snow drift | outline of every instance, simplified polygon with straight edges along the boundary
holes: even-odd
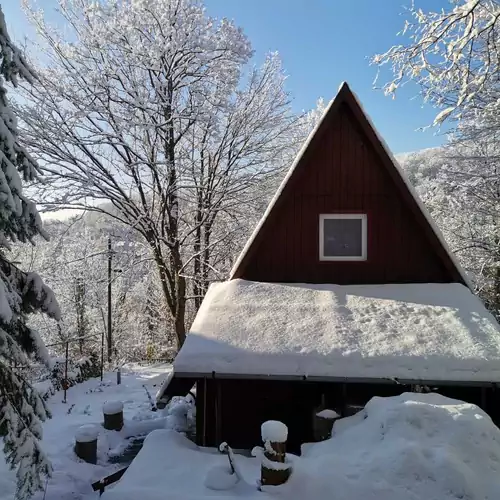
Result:
[[[434,394],[421,394],[408,393],[392,398],[373,398],[360,414],[338,421],[334,426],[333,437],[327,441],[304,447],[303,456],[286,487],[298,498],[331,498],[336,500],[369,499],[400,500],[454,500],[458,499],[481,500],[500,498],[500,431],[486,414],[476,406]]]
[[[486,414],[476,406],[434,394],[421,394],[408,393],[392,398],[373,398],[362,412],[354,416],[336,421],[332,438],[321,443],[304,445],[302,457],[293,460],[293,474],[284,486],[264,488],[264,493],[257,490],[256,481],[259,477],[259,460],[240,456],[235,457],[246,480],[237,482],[231,490],[227,475],[227,458],[210,450],[198,448],[184,437],[172,431],[158,430],[149,435],[142,450],[120,482],[104,495],[104,499],[179,500],[257,498],[261,499],[280,498],[291,500],[310,498],[317,500],[457,500],[491,500],[500,498],[500,431]]]

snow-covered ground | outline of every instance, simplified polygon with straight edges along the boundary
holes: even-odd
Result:
[[[124,466],[110,463],[108,459],[124,450],[129,435],[149,432],[143,448],[120,481],[106,490],[103,500],[235,500],[240,499],[337,500],[497,500],[500,496],[500,431],[486,414],[476,406],[443,397],[437,394],[406,394],[390,398],[373,398],[363,411],[352,417],[338,420],[335,424],[332,438],[321,443],[303,445],[302,457],[286,456],[292,467],[291,477],[284,486],[258,489],[257,482],[260,476],[260,459],[236,455],[236,467],[242,479],[230,474],[227,457],[216,450],[199,448],[177,431],[185,424],[184,414],[193,408],[181,398],[162,411],[152,412],[143,383],[153,395],[169,371],[169,365],[131,367],[122,375],[122,385],[117,387],[114,374],[107,374],[103,384],[93,379],[68,390],[68,403],[62,403],[62,393],[56,393],[48,402],[54,418],[45,423],[43,445],[54,466],[54,474],[47,485],[45,500],[90,500],[99,496],[91,491],[91,484]],[[98,465],[87,464],[76,458],[73,451],[74,437],[80,425],[97,424],[99,433]],[[101,426],[103,404],[118,400],[124,403],[125,426],[121,432],[104,431]],[[15,488],[15,475],[0,460],[0,500],[12,500]],[[42,491],[34,500],[44,499]]]
[[[52,462],[54,473],[47,485],[45,500],[76,500],[84,498],[90,494],[90,498],[94,498],[98,495],[92,492],[91,483],[100,479],[123,467],[123,464],[111,464],[109,458],[120,453],[127,445],[129,436],[147,432],[156,428],[175,428],[182,421],[177,418],[176,408],[170,407],[163,411],[152,412],[150,403],[143,385],[147,387],[153,398],[158,388],[171,369],[169,365],[159,364],[145,367],[133,366],[126,368],[122,375],[122,385],[116,386],[116,373],[106,373],[102,384],[99,379],[93,379],[68,389],[66,404],[62,402],[63,392],[58,392],[48,400],[48,405],[53,417],[44,424],[43,448]],[[87,424],[94,424],[98,427],[100,434],[98,441],[98,465],[88,464],[78,459],[73,452],[75,434],[79,427]],[[100,425],[103,420],[102,407],[108,401],[123,401],[125,425],[121,432],[105,431]],[[15,473],[9,470],[0,451],[0,500],[13,500],[15,491]],[[43,492],[35,496],[35,500],[43,499]]]
[[[144,447],[120,482],[103,496],[103,500],[214,500],[261,499],[281,498],[288,500],[466,500],[492,500],[500,498],[500,431],[479,407],[433,394],[406,394],[397,397],[372,399],[361,413],[335,423],[333,437],[321,443],[304,445],[302,457],[292,457],[293,471],[289,481],[283,486],[266,488],[264,492],[257,489],[256,482],[259,477],[259,464],[258,459],[236,456],[237,465],[244,479],[238,482],[230,473],[227,458],[214,450],[200,449],[180,434],[169,430],[155,430],[147,437]]]

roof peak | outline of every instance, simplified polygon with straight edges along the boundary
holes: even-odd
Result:
[[[339,86],[338,88],[338,92],[339,92],[344,89],[350,90],[350,88],[347,82],[348,81],[342,81]]]
[[[338,113],[342,105],[347,105],[351,111],[354,119],[359,125],[367,142],[371,144],[375,153],[403,196],[403,200],[408,206],[426,235],[426,239],[433,248],[433,251],[441,262],[450,277],[450,281],[462,282],[471,289],[471,285],[464,271],[457,260],[448,247],[439,229],[434,222],[406,176],[383,139],[379,134],[368,115],[363,108],[359,100],[346,81],[342,82],[336,95],[329,103],[319,121],[309,135],[279,187],[263,216],[242,251],[230,273],[230,279],[244,277],[244,271],[255,248],[259,245],[259,241],[272,213],[282,201],[292,178],[300,167],[308,150],[318,147],[319,139]]]

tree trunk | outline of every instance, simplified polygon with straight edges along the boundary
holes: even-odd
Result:
[[[174,263],[175,283],[176,281],[175,292],[175,304],[176,306],[174,315],[175,329],[177,339],[178,349],[180,349],[185,342],[186,334],[185,323],[186,301],[186,277],[179,275],[182,268],[182,262],[180,253],[176,247],[172,252],[172,259]]]
[[[148,341],[154,344],[156,341],[157,336],[156,334],[159,326],[160,320],[157,308],[153,298],[154,293],[152,284],[149,282],[147,290],[147,296],[145,310],[145,314],[147,318]]]
[[[201,248],[201,220],[202,218],[200,201],[198,201],[198,205],[195,220],[196,229],[194,237],[195,239],[193,246],[194,255],[193,264],[193,290],[195,310],[198,310],[201,304],[202,299],[201,280],[201,254],[200,256]]]
[[[86,319],[85,288],[85,283],[83,277],[76,277],[75,280],[75,299],[76,325],[77,335],[79,339],[78,342],[79,352],[81,356],[83,353],[86,334],[86,328],[87,324]]]
[[[176,333],[178,349],[180,349],[184,343],[186,338],[185,317],[185,299],[183,305],[179,307],[178,312],[175,318],[175,333]]]
[[[175,248],[170,250],[170,259],[171,267],[168,272],[159,243],[150,242],[159,273],[162,290],[166,305],[173,319],[178,349],[182,347],[186,337],[185,320],[186,296],[186,279],[179,274],[182,267],[182,261],[179,253]]]
[[[212,222],[204,224],[204,244],[203,261],[202,284],[202,295],[204,296],[208,289],[209,283],[209,274],[211,253],[210,248],[210,242],[212,227]]]

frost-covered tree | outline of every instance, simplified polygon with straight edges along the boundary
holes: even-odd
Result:
[[[78,207],[105,213],[138,232],[148,247],[160,278],[165,309],[170,313],[180,345],[185,339],[189,298],[204,294],[207,273],[223,276],[218,250],[227,248],[245,217],[240,214],[249,201],[248,190],[280,170],[286,160],[296,122],[284,86],[285,77],[277,56],[271,54],[260,68],[247,67],[252,52],[249,41],[242,31],[230,21],[211,19],[198,0],[114,1],[71,0],[59,2],[65,28],[60,32],[45,21],[42,14],[30,10],[29,16],[36,26],[48,55],[46,68],[39,68],[40,82],[36,90],[27,88],[23,95],[22,120],[29,147],[41,159],[47,179],[43,200],[55,208]],[[196,277],[193,295],[189,286],[194,273]]]
[[[449,9],[426,12],[414,5],[409,10],[409,16],[400,35],[406,38],[406,43],[395,45],[386,52],[375,56],[371,61],[380,66],[389,65],[392,71],[392,77],[382,86],[387,94],[393,94],[408,81],[415,81],[420,87],[422,96],[426,101],[442,109],[435,119],[435,124],[456,119],[486,117],[498,124],[500,105],[500,85],[498,77],[500,70],[500,3],[496,0],[450,0]]]
[[[207,115],[206,119],[194,121],[192,133],[186,137],[185,148],[191,154],[189,178],[184,206],[185,219],[194,230],[187,241],[192,241],[191,271],[195,309],[199,307],[210,282],[226,276],[234,257],[239,251],[239,236],[246,235],[250,228],[249,219],[268,197],[263,185],[281,177],[296,149],[294,145],[302,141],[293,135],[300,129],[300,120],[289,115],[289,97],[284,88],[285,79],[278,54],[274,53],[267,57],[262,67],[251,68],[244,88],[240,90],[234,89],[225,96],[223,105],[211,106],[212,98],[207,99],[206,107]],[[217,86],[210,90],[217,93]]]
[[[445,214],[443,225],[448,226],[447,231],[454,243],[457,253],[473,278],[478,292],[496,317],[500,319],[500,141],[500,131],[492,131],[486,136],[481,132],[476,138],[474,132],[475,126],[470,123],[461,123],[459,129],[466,127],[467,139],[462,135],[446,149],[445,163],[439,174],[438,180],[442,190],[446,195],[441,212]]]
[[[111,347],[114,368],[116,360],[129,361],[143,360],[148,357],[162,357],[161,353],[170,351],[175,344],[175,335],[172,322],[164,306],[161,288],[155,266],[147,247],[137,232],[102,214],[91,212],[60,220],[45,220],[44,228],[50,237],[50,241],[40,241],[35,247],[26,245],[14,245],[15,260],[20,262],[25,270],[36,269],[57,296],[63,319],[58,325],[40,314],[30,319],[30,324],[39,331],[52,354],[63,357],[65,353],[65,339],[70,338],[69,351],[70,359],[76,361],[81,358],[96,355],[100,357],[102,335],[105,339],[105,351],[107,351],[107,285],[108,237],[112,238],[113,262],[111,282],[112,294],[112,322],[113,338]]]
[[[498,145],[500,133],[500,5],[499,0],[451,0],[448,9],[426,12],[414,6],[409,10],[410,17],[406,22],[401,34],[407,40],[372,59],[379,66],[390,65],[392,74],[384,86],[386,94],[395,94],[399,87],[410,81],[417,82],[424,100],[440,109],[433,123],[438,125],[446,121],[453,126],[450,143],[437,154],[433,154],[434,172],[432,180],[427,177],[423,194],[452,246],[471,275],[478,291],[494,314],[499,318],[500,304],[500,152]],[[423,157],[416,154],[417,163]]]
[[[410,154],[400,160],[443,233],[447,241],[458,257],[472,280],[478,293],[496,316],[500,318],[500,161],[499,136],[493,134],[487,138],[482,136],[473,140],[465,140],[462,136],[457,142],[453,141],[444,147]],[[473,123],[464,124],[471,134],[474,129]]]
[[[269,140],[268,136],[260,134],[264,130],[283,135],[283,130],[271,122],[261,121],[257,108],[263,104],[252,104],[258,92],[260,102],[269,102],[277,109],[282,107],[284,95],[282,87],[283,80],[280,74],[280,63],[276,54],[267,59],[265,66],[276,70],[265,69],[261,72],[254,69],[249,82],[250,90],[240,96],[243,101],[234,116],[223,113],[230,122],[224,122],[229,127],[233,120],[247,125],[246,136],[256,135],[253,139],[244,139],[245,147],[238,146],[230,133],[225,133],[222,140],[215,141],[215,148],[206,130],[196,146],[201,150],[193,185],[193,198],[197,202],[193,209],[195,231],[193,237],[192,279],[195,310],[199,307],[210,282],[226,277],[243,247],[289,168],[298,150],[324,113],[325,103],[321,97],[313,109],[299,115],[287,132],[288,142]],[[206,211],[210,215],[204,224],[195,224]],[[226,154],[219,154],[219,148],[227,149]],[[204,130],[205,123],[199,129]]]
[[[30,242],[36,234],[43,234],[40,218],[35,206],[23,193],[21,176],[26,183],[36,180],[38,168],[19,140],[16,119],[9,106],[5,84],[17,85],[20,78],[32,84],[35,77],[18,50],[11,41],[7,32],[4,16],[0,8],[0,320],[0,434],[3,439],[5,456],[9,464],[17,470],[17,499],[29,498],[36,490],[43,488],[42,477],[51,473],[51,467],[39,444],[42,434],[41,422],[47,417],[47,411],[43,401],[23,374],[32,354],[41,358],[45,357],[46,351],[36,331],[26,326],[27,315],[36,311],[40,311],[59,319],[59,309],[52,292],[35,273],[25,273],[8,259],[11,242]]]

